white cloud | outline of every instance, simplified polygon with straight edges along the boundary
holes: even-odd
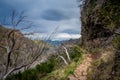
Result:
[[[80,38],[82,36],[79,34],[74,34],[62,33],[52,34],[52,35],[44,33],[35,33],[32,35],[25,36],[31,38],[31,39],[35,39],[46,40],[50,38],[51,40],[55,41],[56,40],[60,41],[63,40],[76,39]]]
[[[77,39],[81,37],[81,35],[79,34],[72,34],[64,33],[60,33],[56,35],[57,36],[52,39],[53,40],[66,40],[73,39]]]
[[[25,36],[31,39],[38,39],[43,40],[47,39],[49,35],[45,33],[35,33],[32,35],[27,35]]]

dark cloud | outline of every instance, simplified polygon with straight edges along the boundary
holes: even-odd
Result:
[[[68,30],[63,30],[62,33],[66,33],[73,34],[80,34],[79,30],[80,32],[80,30],[67,29]]]
[[[59,27],[58,33],[62,33],[77,34],[81,31],[79,31],[80,29],[80,23],[79,19],[80,15],[80,11],[78,6],[76,2],[76,0],[0,0],[0,22],[1,22],[3,17],[6,16],[7,18],[8,19],[11,14],[14,9],[20,12],[23,11],[25,11],[25,16],[27,16],[28,20],[32,21],[36,26],[28,30],[28,31],[32,32],[33,31],[41,32],[47,34],[48,32],[48,34],[54,31],[56,27],[60,26]],[[25,25],[21,25],[18,27],[23,26]],[[10,27],[9,23],[8,24]]]
[[[69,17],[65,16],[64,13],[61,12],[57,10],[50,9],[45,11],[44,11],[41,16],[43,19],[57,21],[69,19]]]

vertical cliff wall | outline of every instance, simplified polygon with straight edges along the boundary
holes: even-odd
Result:
[[[82,19],[82,33],[81,31],[84,46],[88,46],[87,47],[91,45],[96,46],[94,47],[102,46],[106,44],[105,41],[105,40],[109,40],[110,43],[110,39],[109,38],[114,35],[114,34],[118,28],[120,28],[120,1],[118,0],[85,0],[85,3],[83,7],[81,21]],[[92,40],[92,44],[91,42]]]
[[[91,76],[91,80],[119,80],[120,78],[120,0],[84,0],[83,8],[82,11],[81,15],[82,25],[82,33],[81,31],[82,37],[82,43],[85,48],[93,53],[95,53],[96,50],[101,49],[103,50],[101,51],[100,50],[96,53],[101,53],[101,55],[103,55],[105,54],[101,52],[109,53],[109,52],[113,54],[113,56],[110,56],[110,61],[109,58],[107,62],[102,61],[100,56],[98,63],[99,62],[100,63],[96,65],[93,71],[89,77],[90,78]],[[107,56],[110,54],[106,54]],[[109,47],[110,49],[107,48]],[[95,73],[97,74],[92,74]]]

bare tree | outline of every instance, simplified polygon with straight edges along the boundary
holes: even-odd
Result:
[[[63,44],[62,46],[57,49],[57,56],[62,59],[65,64],[68,65],[71,61],[70,55],[67,49]],[[64,55],[63,57],[63,53],[65,53],[65,56]],[[67,56],[67,60],[66,57],[64,57]]]
[[[28,23],[25,27],[19,29],[18,31],[17,28],[17,27],[21,25],[21,24],[26,22],[25,21],[26,16],[23,16],[24,12],[22,12],[18,15],[15,10],[14,12],[13,10],[11,17],[11,25],[13,28],[14,29],[9,29],[8,32],[5,33],[6,37],[5,38],[1,38],[0,41],[0,49],[2,52],[0,53],[0,57],[2,61],[0,61],[0,70],[2,70],[4,71],[0,71],[0,78],[2,79],[6,79],[6,77],[7,77],[12,73],[16,72],[17,70],[21,70],[27,68],[29,68],[41,55],[44,51],[45,47],[45,44],[41,42],[42,43],[38,44],[35,43],[31,40],[27,38],[25,38],[23,34],[19,31],[20,30],[24,30],[30,28],[32,25],[32,23]]]
[[[57,56],[59,57],[63,60],[66,65],[68,65],[68,63],[64,57],[60,55]]]
[[[71,61],[70,56],[66,47],[64,45],[63,47],[64,49],[66,54],[69,61],[70,63]]]

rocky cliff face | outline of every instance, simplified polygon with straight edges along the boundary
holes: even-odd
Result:
[[[91,45],[90,41],[92,41],[96,44],[92,44],[95,46],[105,45],[105,40],[107,40],[112,36],[113,36],[116,31],[116,29],[117,31],[119,27],[120,29],[120,9],[119,4],[120,6],[120,1],[118,0],[85,0],[85,3],[83,7],[82,14],[82,35],[83,43],[86,47],[87,46]],[[86,43],[87,42],[89,43]]]
[[[109,46],[110,50],[113,50],[110,52],[114,54],[114,56],[109,58],[112,58],[112,61],[108,60],[109,61],[105,63],[104,61],[100,62],[100,64],[96,66],[96,70],[94,70],[94,73],[97,73],[91,75],[91,80],[119,80],[120,78],[120,59],[120,6],[120,0],[84,0],[84,3],[81,15],[82,25],[82,43],[85,48],[94,53],[97,50],[97,53],[100,53],[102,55],[104,54],[99,50],[97,49],[101,49],[102,47],[102,51],[107,51]],[[96,77],[92,77],[93,76],[98,76]]]

